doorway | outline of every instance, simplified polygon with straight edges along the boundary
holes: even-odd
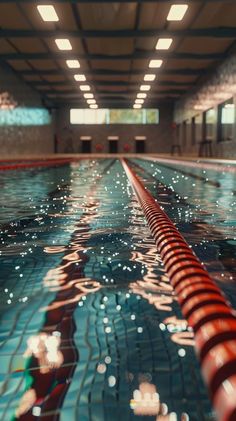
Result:
[[[136,140],[136,153],[145,153],[145,141],[143,140]]]
[[[109,153],[118,153],[118,141],[116,140],[110,140],[109,143]]]
[[[91,141],[89,140],[83,140],[81,146],[81,152],[84,153],[91,153]]]

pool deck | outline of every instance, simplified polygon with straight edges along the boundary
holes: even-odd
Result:
[[[115,157],[120,158],[135,158],[139,157],[148,158],[166,158],[171,159],[174,161],[185,160],[183,161],[206,162],[217,163],[221,164],[236,165],[236,159],[226,159],[212,158],[208,158],[186,155],[177,156],[177,155],[174,156],[170,154],[108,154],[104,154],[101,153],[97,154],[58,154],[36,155],[12,155],[9,157],[4,157],[0,162],[9,162],[17,160],[25,160],[23,161],[32,160],[63,159],[67,158],[78,159],[91,159],[96,158],[94,159],[113,158]]]

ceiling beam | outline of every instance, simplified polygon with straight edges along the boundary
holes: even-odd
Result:
[[[0,29],[0,38],[15,38],[19,37],[24,38],[53,38],[64,37],[69,38],[73,37],[78,38],[126,38],[130,37],[134,38],[155,37],[199,37],[234,38],[236,37],[236,27],[210,27],[212,28],[180,29],[176,30],[166,29],[159,29],[143,30],[135,29],[113,30],[69,30],[65,31],[59,30],[38,30],[6,29]]]
[[[104,76],[127,76],[134,75],[143,76],[145,70],[125,70],[125,71],[118,69],[116,70],[102,69],[86,70],[80,72],[85,72],[87,76],[97,76],[95,75]],[[200,68],[196,69],[192,68],[183,68],[181,69],[170,69],[158,70],[158,74],[165,75],[187,75],[198,76],[205,73],[206,69],[204,68]],[[36,69],[34,70],[21,70],[17,71],[19,74],[27,76],[31,75],[53,75],[64,74],[62,69],[48,69],[44,70]],[[75,74],[81,71],[77,69],[67,69],[68,73]],[[150,72],[152,72],[156,69],[150,69]]]
[[[156,54],[156,51],[148,50],[150,51],[137,51],[132,54],[111,55],[99,54],[84,54],[67,52],[67,53],[60,52],[56,53],[55,52],[39,53],[6,53],[0,54],[0,60],[50,60],[73,59],[75,58],[81,60],[96,60],[103,61],[110,60],[114,61],[121,60],[138,60],[143,59],[148,60],[152,55]],[[158,59],[196,60],[222,60],[227,56],[223,53],[213,53],[211,54],[205,53],[168,52],[158,51]]]
[[[47,95],[53,94],[60,95],[60,94],[67,95],[72,95],[76,94],[75,90],[73,89],[67,89],[69,90],[62,91],[46,90],[42,91],[43,93]],[[171,94],[180,95],[184,93],[186,91],[180,90],[165,90],[156,92],[158,94],[163,94],[167,95]],[[81,97],[82,95],[82,94],[79,90],[78,92],[78,96]],[[133,93],[137,93],[137,90],[133,90],[133,92]],[[113,95],[117,94],[115,93],[117,92],[113,92]],[[103,93],[107,93],[107,91],[104,91],[103,92]],[[98,94],[99,94],[99,92],[95,93]],[[128,91],[131,93],[132,91]],[[112,91],[108,91],[109,92],[111,92]]]
[[[53,101],[53,105],[54,104],[51,108],[60,107],[66,108],[71,107],[84,109],[88,107],[87,103],[78,101],[56,100],[58,101]],[[118,109],[128,109],[132,108],[133,102],[134,101],[128,101],[121,103],[117,103],[116,101],[112,102],[102,102],[98,104],[99,108]],[[171,97],[161,98],[160,98],[155,101],[147,102],[144,107],[146,109],[154,109],[158,108],[161,104],[173,104],[178,98],[169,96]]]
[[[89,85],[94,87],[95,88],[101,86],[115,86],[113,87],[121,86],[125,88],[126,87],[134,87],[138,88],[141,84],[145,82],[141,81],[139,82],[117,81],[104,81],[98,80],[100,81],[96,81],[92,80],[94,81],[89,81],[85,82],[90,84]],[[79,87],[79,82],[73,81],[75,80],[70,81],[64,80],[66,81],[49,81],[43,80],[45,81],[39,80],[41,81],[27,81],[30,85],[39,87],[48,86],[48,85],[57,87],[58,86],[70,86],[70,87],[74,85],[75,89]],[[191,82],[187,82],[165,81],[161,81],[157,80],[157,84],[156,82],[152,83],[152,86],[177,86],[177,87],[193,85],[192,84]]]
[[[59,4],[63,3],[72,4],[95,3],[93,4],[100,3],[109,3],[112,1],[110,0],[53,0],[54,5],[55,4]],[[119,0],[117,3],[149,3],[155,3],[158,1],[156,0]],[[19,3],[24,4],[31,3],[35,4],[35,0],[1,0],[1,3],[5,4],[12,3]],[[204,0],[205,3],[217,3],[222,2],[222,0]],[[173,0],[158,0],[159,3],[166,3],[171,5],[172,1]],[[188,0],[188,4],[195,3],[199,3],[203,1],[201,0]],[[174,4],[182,4],[184,0],[175,0]],[[40,0],[40,4],[48,4],[48,0]]]

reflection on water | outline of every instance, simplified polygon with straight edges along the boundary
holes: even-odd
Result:
[[[133,394],[133,398],[130,402],[130,405],[133,410],[135,415],[142,416],[144,415],[149,416],[157,416],[156,419],[158,421],[177,421],[177,414],[174,412],[169,413],[167,404],[161,402],[159,393],[157,391],[156,386],[147,382],[143,382],[139,384],[139,389],[134,390]],[[181,413],[181,421],[189,421],[189,417],[187,413]]]
[[[177,301],[138,204],[132,193],[120,163],[109,160],[83,161],[79,164],[66,169],[54,169],[55,183],[51,184],[53,177],[50,169],[37,176],[44,185],[44,190],[39,193],[34,192],[33,206],[27,224],[10,226],[6,221],[2,233],[4,244],[1,260],[3,271],[2,288],[6,290],[2,303],[2,314],[0,355],[4,362],[1,371],[0,383],[2,398],[0,409],[1,418],[30,420],[34,417],[57,420],[120,420],[166,420],[197,421],[214,419],[193,349],[193,333],[183,318]],[[15,208],[19,197],[25,194],[25,201],[29,190],[24,193],[24,185],[30,182],[30,174],[24,172],[21,176],[23,182],[15,185]],[[14,211],[14,202],[11,198],[12,217],[21,217],[20,209]],[[23,245],[25,253],[10,253]],[[4,199],[7,203],[8,194],[6,189]]]
[[[160,163],[134,159],[136,168],[148,187],[164,208],[165,212],[170,216],[200,259],[224,291],[234,307],[236,306],[236,289],[235,285],[236,275],[236,259],[235,255],[236,239],[236,230],[235,197],[236,185],[235,172],[221,171],[216,171],[205,165],[204,169],[188,167],[187,163],[183,172],[183,166],[168,163],[168,168]],[[165,201],[162,200],[164,194]]]

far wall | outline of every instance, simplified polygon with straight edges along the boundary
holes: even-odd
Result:
[[[54,119],[52,119],[52,123],[43,125],[22,125],[0,126],[0,158],[8,158],[21,155],[34,155],[49,154],[54,152]],[[43,108],[40,95],[25,83],[12,71],[7,67],[0,66],[0,95],[7,91],[20,107],[31,108]]]
[[[121,124],[101,125],[71,125],[69,119],[70,115],[69,108],[62,108],[58,110],[57,117],[57,128],[58,150],[59,153],[70,152],[70,144],[72,144],[73,153],[81,153],[81,143],[80,136],[92,136],[92,152],[96,154],[96,145],[101,144],[103,148],[102,152],[105,153],[109,151],[109,145],[108,136],[119,136],[119,153],[123,153],[125,144],[129,144],[131,146],[130,153],[135,152],[135,136],[146,136],[146,153],[169,153],[171,148],[173,129],[172,131],[173,113],[173,109],[171,105],[162,105],[159,109],[159,124],[155,125],[150,124],[146,125],[135,125],[131,124],[125,125]]]
[[[204,83],[197,85],[193,91],[189,93],[176,103],[174,115],[174,119],[177,124],[176,136],[176,140],[181,146],[183,154],[198,156],[199,150],[199,143],[206,138],[204,118],[206,111],[210,109],[214,109],[216,113],[217,118],[213,124],[211,140],[212,144],[213,157],[228,158],[236,158],[236,111],[235,114],[235,119],[233,127],[233,134],[232,138],[223,140],[219,134],[220,116],[220,105],[231,98],[236,106],[236,52],[225,60]],[[194,140],[193,132],[194,125],[196,135]]]

